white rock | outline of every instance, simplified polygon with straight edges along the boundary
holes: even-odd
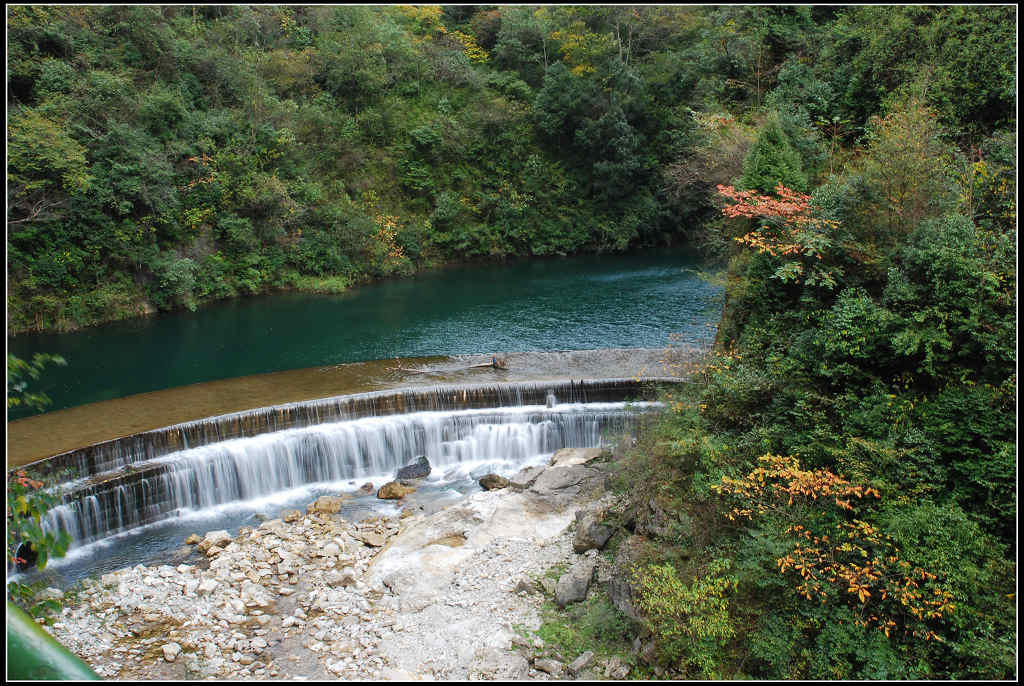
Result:
[[[173,642],[166,644],[162,647],[164,659],[168,662],[174,662],[177,657],[181,652],[181,647],[178,643]]]
[[[202,595],[209,594],[216,590],[220,585],[218,581],[210,578],[204,578],[198,585],[196,592]]]

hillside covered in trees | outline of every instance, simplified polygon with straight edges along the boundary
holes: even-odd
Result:
[[[8,9],[8,332],[69,329],[158,309],[192,308],[214,299],[287,288],[338,291],[360,281],[403,274],[454,260],[615,250],[692,239],[710,215],[715,183],[765,183],[765,155],[779,154],[790,186],[805,191],[861,145],[867,124],[896,88],[920,77],[947,136],[973,163],[983,156],[991,175],[1005,168],[1013,141],[1000,136],[1014,117],[1013,8],[492,7],[38,6]]]
[[[633,667],[684,678],[861,679],[1007,679],[1016,677],[1016,8],[1011,6],[847,7],[270,7],[39,7],[8,9],[8,333],[61,329],[277,289],[333,291],[458,260],[557,255],[689,242],[728,266],[727,301],[716,352],[631,456],[622,481],[634,500],[606,554],[627,561],[636,617],[627,617],[613,596],[567,613],[595,644],[641,645]]]

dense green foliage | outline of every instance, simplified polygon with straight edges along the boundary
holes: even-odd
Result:
[[[777,118],[767,117],[737,179],[755,194],[722,186],[723,218],[708,224],[703,242],[730,258],[727,303],[716,350],[693,387],[668,397],[672,410],[637,454],[633,468],[646,475],[640,501],[654,494],[675,506],[680,522],[700,521],[692,536],[660,540],[663,563],[652,560],[638,578],[661,658],[687,677],[742,676],[778,679],[1013,679],[1016,675],[1016,228],[1013,139],[1001,114],[988,119],[988,129],[962,116],[980,105],[951,95],[965,77],[954,62],[933,70],[901,65],[909,80],[873,97],[850,86],[824,120],[837,125],[832,173],[800,163]],[[948,8],[940,19],[951,26],[927,26],[932,10],[871,8],[841,11],[832,27],[839,37],[822,54],[848,51],[858,33],[866,51],[848,59],[844,73],[873,73],[884,64],[865,62],[911,16],[916,22],[901,39],[948,41],[961,30],[962,8]],[[730,595],[716,596],[717,640],[686,644],[688,615],[707,600],[685,596],[720,581],[723,567],[737,586]],[[779,74],[778,87],[766,97],[783,117],[811,104],[809,92],[829,92],[804,73],[800,89]],[[867,111],[857,151],[844,148],[840,121],[857,121]],[[810,170],[807,196],[770,186],[803,181],[794,171]],[[1008,96],[984,108],[1011,117],[1016,101]],[[996,80],[1013,60],[1009,49],[985,77]],[[886,61],[906,55],[888,47]],[[876,21],[873,35],[862,22]]]
[[[1012,122],[1013,70],[1013,8],[551,7],[31,6],[8,9],[8,331],[68,329],[160,309],[194,308],[210,300],[287,288],[336,292],[363,280],[404,275],[445,261],[616,250],[689,238],[711,213],[714,184],[738,182],[763,190],[776,179],[802,191],[867,129],[891,92],[921,76],[930,84],[926,98],[963,147],[991,159],[991,136]]]
[[[1015,677],[1016,383],[1016,8],[1011,6],[435,7],[37,7],[8,9],[8,331],[65,328],[280,288],[332,290],[453,260],[616,250],[686,238],[729,262],[728,299],[716,354],[636,457],[645,493],[674,504],[680,524],[655,547],[662,553],[634,579],[659,660],[687,677],[1004,679]],[[789,188],[756,211],[722,216],[718,184],[768,196]]]
[[[70,535],[66,532],[44,531],[41,524],[42,517],[60,501],[59,491],[44,488],[44,482],[36,479],[24,470],[16,470],[7,474],[6,500],[7,504],[6,521],[7,535],[6,552],[8,565],[29,563],[44,569],[50,557],[63,557],[70,544]],[[9,354],[7,358],[7,409],[24,405],[39,410],[44,409],[50,402],[46,394],[30,389],[31,382],[37,379],[47,364],[67,364],[63,358],[56,355],[36,354],[30,362]],[[7,587],[8,598],[34,616],[60,608],[53,599],[36,600],[35,596],[43,583],[31,584],[8,582]]]
[[[658,169],[687,145],[693,120],[679,109],[680,93],[661,65],[691,21],[688,11],[555,8],[321,7],[39,7],[9,9],[8,330],[67,329],[159,309],[194,308],[209,300],[286,288],[339,291],[356,282],[395,275],[454,260],[614,250],[671,239],[684,223],[678,211],[662,202]]]

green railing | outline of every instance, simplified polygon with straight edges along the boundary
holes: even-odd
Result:
[[[22,610],[8,600],[7,605],[7,680],[62,680],[67,681],[100,680],[99,676],[86,663],[63,646]]]

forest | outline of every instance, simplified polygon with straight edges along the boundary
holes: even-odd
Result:
[[[21,6],[8,8],[8,332],[61,331],[244,295],[289,290],[337,293],[369,280],[405,277],[452,262],[555,256],[684,243],[700,248],[727,275],[726,304],[714,351],[685,389],[666,394],[669,411],[634,450],[620,480],[636,506],[621,528],[641,538],[631,583],[640,618],[603,606],[601,639],[651,641],[636,666],[679,678],[840,679],[1012,679],[1016,677],[1016,107],[1016,6],[207,6]]]

